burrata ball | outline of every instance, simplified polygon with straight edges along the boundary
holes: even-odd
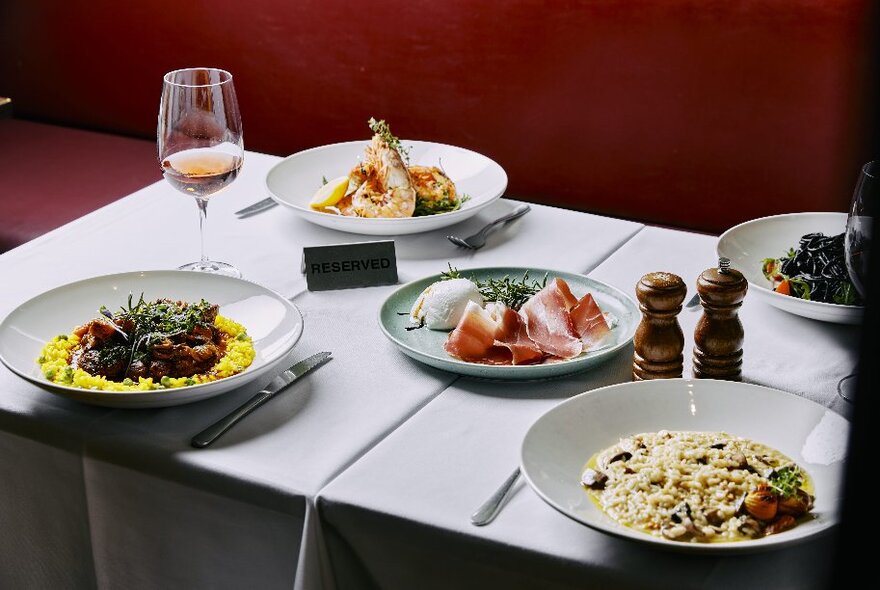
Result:
[[[439,281],[434,283],[425,289],[416,300],[410,312],[410,317],[415,321],[423,324],[430,329],[437,330],[450,330],[456,327],[464,313],[468,303],[472,301],[478,305],[483,306],[483,300],[475,283],[468,279],[461,278]]]

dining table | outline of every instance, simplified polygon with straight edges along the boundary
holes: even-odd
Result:
[[[289,298],[302,312],[304,331],[290,361],[321,351],[332,351],[333,359],[254,412],[207,449],[192,448],[191,437],[254,395],[269,379],[257,380],[216,398],[182,406],[147,409],[119,409],[85,405],[51,393],[0,367],[0,588],[388,588],[662,588],[821,587],[831,572],[835,533],[777,549],[746,554],[693,556],[611,536],[569,519],[549,506],[520,479],[498,517],[489,526],[473,527],[468,518],[515,468],[526,429],[544,412],[575,394],[632,380],[632,344],[591,370],[550,379],[515,382],[462,376],[425,365],[402,353],[379,329],[379,306],[399,285],[310,292],[301,269],[303,248],[378,239],[313,225],[282,206],[239,220],[233,212],[266,197],[265,178],[279,157],[247,151],[239,179],[210,201],[206,240],[212,258],[233,263],[247,279]],[[529,214],[496,230],[481,250],[460,249],[445,238],[450,232],[464,237],[521,204],[503,197],[461,224],[417,234],[393,236],[400,284],[447,270],[512,265],[582,274],[634,296],[636,283],[645,272],[668,271],[683,277],[691,297],[699,273],[718,264],[714,236],[531,203]],[[79,280],[112,273],[173,269],[193,258],[199,247],[196,207],[166,183],[159,181],[1,255],[0,319],[39,293]],[[807,398],[847,417],[852,408],[836,394],[837,383],[855,369],[860,326],[826,323],[795,316],[747,295],[740,313],[745,333],[742,380]],[[690,377],[693,333],[701,312],[684,309],[678,316],[685,338],[685,377]]]

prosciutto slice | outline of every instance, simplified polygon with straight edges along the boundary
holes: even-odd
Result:
[[[589,292],[573,306],[570,313],[574,329],[584,346],[584,350],[589,350],[598,346],[610,332],[610,328],[601,310]]]
[[[578,356],[584,350],[584,345],[573,323],[570,311],[578,302],[565,281],[559,278],[555,278],[524,304],[520,311],[525,323],[527,336],[535,342],[540,349],[551,355],[566,359]]]
[[[516,365],[533,363],[541,361],[545,355],[543,351],[528,336],[525,323],[518,313],[502,304],[495,303],[495,314],[500,321],[494,345],[507,348],[512,354],[512,364]]]
[[[469,301],[462,317],[455,329],[449,334],[444,345],[445,351],[452,356],[467,362],[475,362],[487,364],[512,364],[512,353],[508,348],[495,346],[496,334],[499,327],[499,322],[480,306],[473,301]]]
[[[544,353],[537,345],[528,338],[523,321],[516,312],[499,303],[490,304],[485,310],[477,304],[470,301],[458,325],[449,335],[443,348],[452,356],[468,362],[477,362],[487,364],[521,364],[534,363],[543,359]]]
[[[464,361],[488,364],[527,364],[574,358],[584,351],[596,348],[610,331],[610,327],[598,305],[590,293],[577,300],[564,280],[556,278],[526,302],[518,313],[498,302],[487,304],[485,309],[473,301],[468,302],[465,312],[455,329],[448,336],[443,348],[451,355]]]

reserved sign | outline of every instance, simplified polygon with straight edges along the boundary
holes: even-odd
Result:
[[[396,284],[398,280],[394,242],[389,240],[313,247],[304,247],[303,252],[303,271],[306,275],[308,290],[315,291]]]

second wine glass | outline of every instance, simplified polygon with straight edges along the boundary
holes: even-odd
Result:
[[[868,261],[868,253],[871,244],[873,229],[873,222],[880,199],[880,161],[872,161],[862,167],[855,189],[848,217],[845,239],[845,250],[846,264],[852,282],[864,302],[867,296],[866,291]]]
[[[208,198],[230,184],[238,175],[244,156],[241,120],[232,77],[228,71],[214,68],[187,68],[170,72],[165,75],[158,120],[157,140],[159,161],[164,177],[175,188],[194,197],[199,210],[201,251],[201,260],[181,266],[181,270],[193,270],[238,277],[242,274],[231,264],[209,260],[206,253],[205,240]]]
[[[863,301],[867,299],[867,283],[868,255],[871,245],[874,218],[880,203],[880,161],[872,161],[862,167],[855,188],[848,217],[844,242],[845,260],[849,276],[853,285]],[[847,401],[853,401],[856,382],[859,373],[854,372],[840,380],[838,384],[838,394]]]

